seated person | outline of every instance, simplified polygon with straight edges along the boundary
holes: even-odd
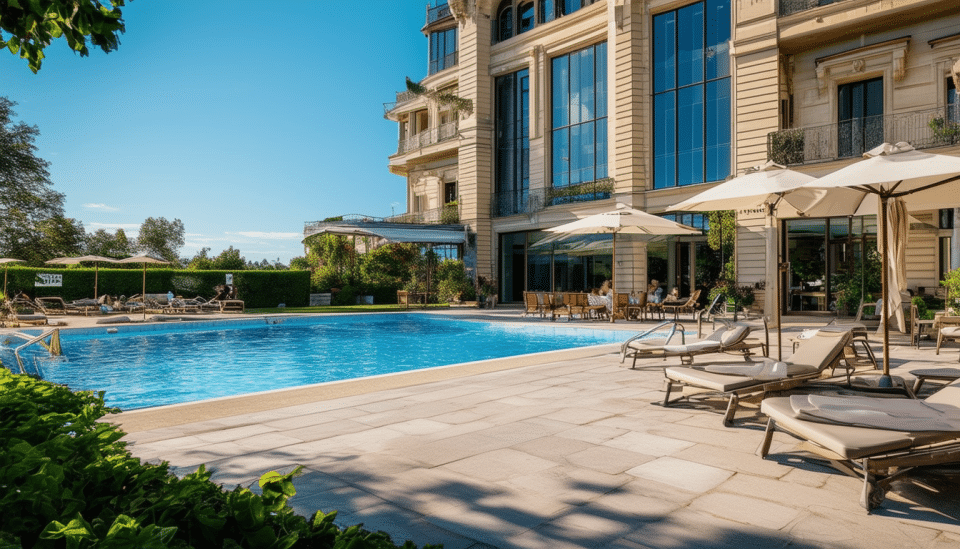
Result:
[[[648,298],[647,296],[648,303],[660,303],[662,299],[663,288],[659,286],[659,282],[655,279],[653,279],[648,286],[647,290]]]
[[[684,301],[679,297],[679,290],[676,286],[671,289],[664,300],[664,302]]]

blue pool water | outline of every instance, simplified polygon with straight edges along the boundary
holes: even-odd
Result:
[[[625,332],[565,327],[556,325],[522,325],[456,320],[418,314],[369,314],[361,315],[275,318],[149,326],[129,326],[63,331],[60,339],[68,361],[40,361],[44,378],[80,390],[104,390],[107,404],[125,409],[180,403],[268,390],[545,351],[620,342],[626,338]]]

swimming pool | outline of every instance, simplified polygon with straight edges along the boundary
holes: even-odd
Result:
[[[622,342],[627,334],[623,332],[552,325],[534,325],[457,320],[433,315],[400,313],[301,317],[266,317],[244,320],[110,327],[62,331],[61,340],[67,361],[40,361],[45,379],[79,390],[104,390],[106,403],[126,410],[192,401],[488,359],[563,349]]]

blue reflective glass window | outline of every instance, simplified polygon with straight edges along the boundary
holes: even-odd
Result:
[[[659,92],[675,88],[676,79],[675,75],[676,69],[676,60],[675,27],[676,15],[674,11],[654,17],[654,91]]]
[[[534,29],[535,24],[535,8],[533,2],[529,2],[518,6],[518,34]]]
[[[706,9],[706,26],[705,77],[709,80],[730,75],[729,46],[731,22],[730,5],[731,0],[707,0]]]
[[[570,78],[569,71],[569,56],[562,56],[553,59],[552,65],[553,69],[552,74],[553,78],[552,87],[553,121],[553,127],[557,127],[569,125],[569,82]]]
[[[699,183],[703,183],[704,151],[704,119],[703,88],[698,85],[679,89],[678,96],[677,144],[678,162],[677,185],[681,186]]]
[[[705,177],[706,181],[718,181],[727,177],[731,172],[731,110],[730,79],[722,79],[707,83],[706,122],[706,172]]]
[[[676,186],[676,104],[675,91],[656,95],[654,99],[654,188],[663,188]]]
[[[684,86],[703,81],[704,24],[703,3],[697,3],[678,10],[677,27],[677,86]]]
[[[554,0],[539,0],[539,23],[545,23],[554,20],[556,17],[556,5]]]
[[[499,77],[495,81],[495,144],[496,150],[495,169],[496,215],[507,215],[520,211],[529,185],[530,170],[529,165],[529,75],[527,69]]]
[[[552,59],[552,86],[551,98],[553,116],[551,122],[552,130],[552,186],[559,187],[605,178],[607,173],[607,127],[606,44],[602,43]]]
[[[730,28],[730,0],[706,0],[657,15],[653,17],[654,159],[653,188],[664,188],[724,180],[730,173],[731,107],[729,77],[730,71],[729,50]]]
[[[951,121],[960,123],[960,96],[952,78],[948,79],[947,94],[947,119]]]

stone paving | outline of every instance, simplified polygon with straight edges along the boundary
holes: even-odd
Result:
[[[539,364],[418,381],[418,372],[396,376],[403,384],[288,405],[281,390],[271,394],[273,409],[217,417],[190,415],[190,405],[170,407],[171,423],[128,433],[131,452],[146,461],[167,461],[181,474],[206,464],[219,484],[252,486],[263,472],[303,467],[291,505],[308,518],[316,510],[339,510],[337,523],[388,532],[396,542],[441,543],[448,549],[602,547],[607,548],[792,547],[797,548],[960,547],[960,481],[957,476],[928,475],[895,484],[881,508],[869,514],[858,504],[862,482],[788,454],[795,441],[778,432],[768,460],[754,454],[762,439],[764,422],[755,407],[746,406],[731,429],[721,425],[722,406],[661,406],[664,360],[649,360],[634,371],[620,364],[615,345],[597,348],[594,356],[550,354]],[[928,341],[919,351],[900,342],[891,347],[895,375],[917,368],[958,365],[956,346],[937,356]],[[699,364],[739,360],[730,356],[696,357]],[[117,423],[134,425],[138,410],[115,417]],[[802,319],[786,330],[790,336],[817,319]],[[615,329],[636,330],[637,324],[616,323]]]

